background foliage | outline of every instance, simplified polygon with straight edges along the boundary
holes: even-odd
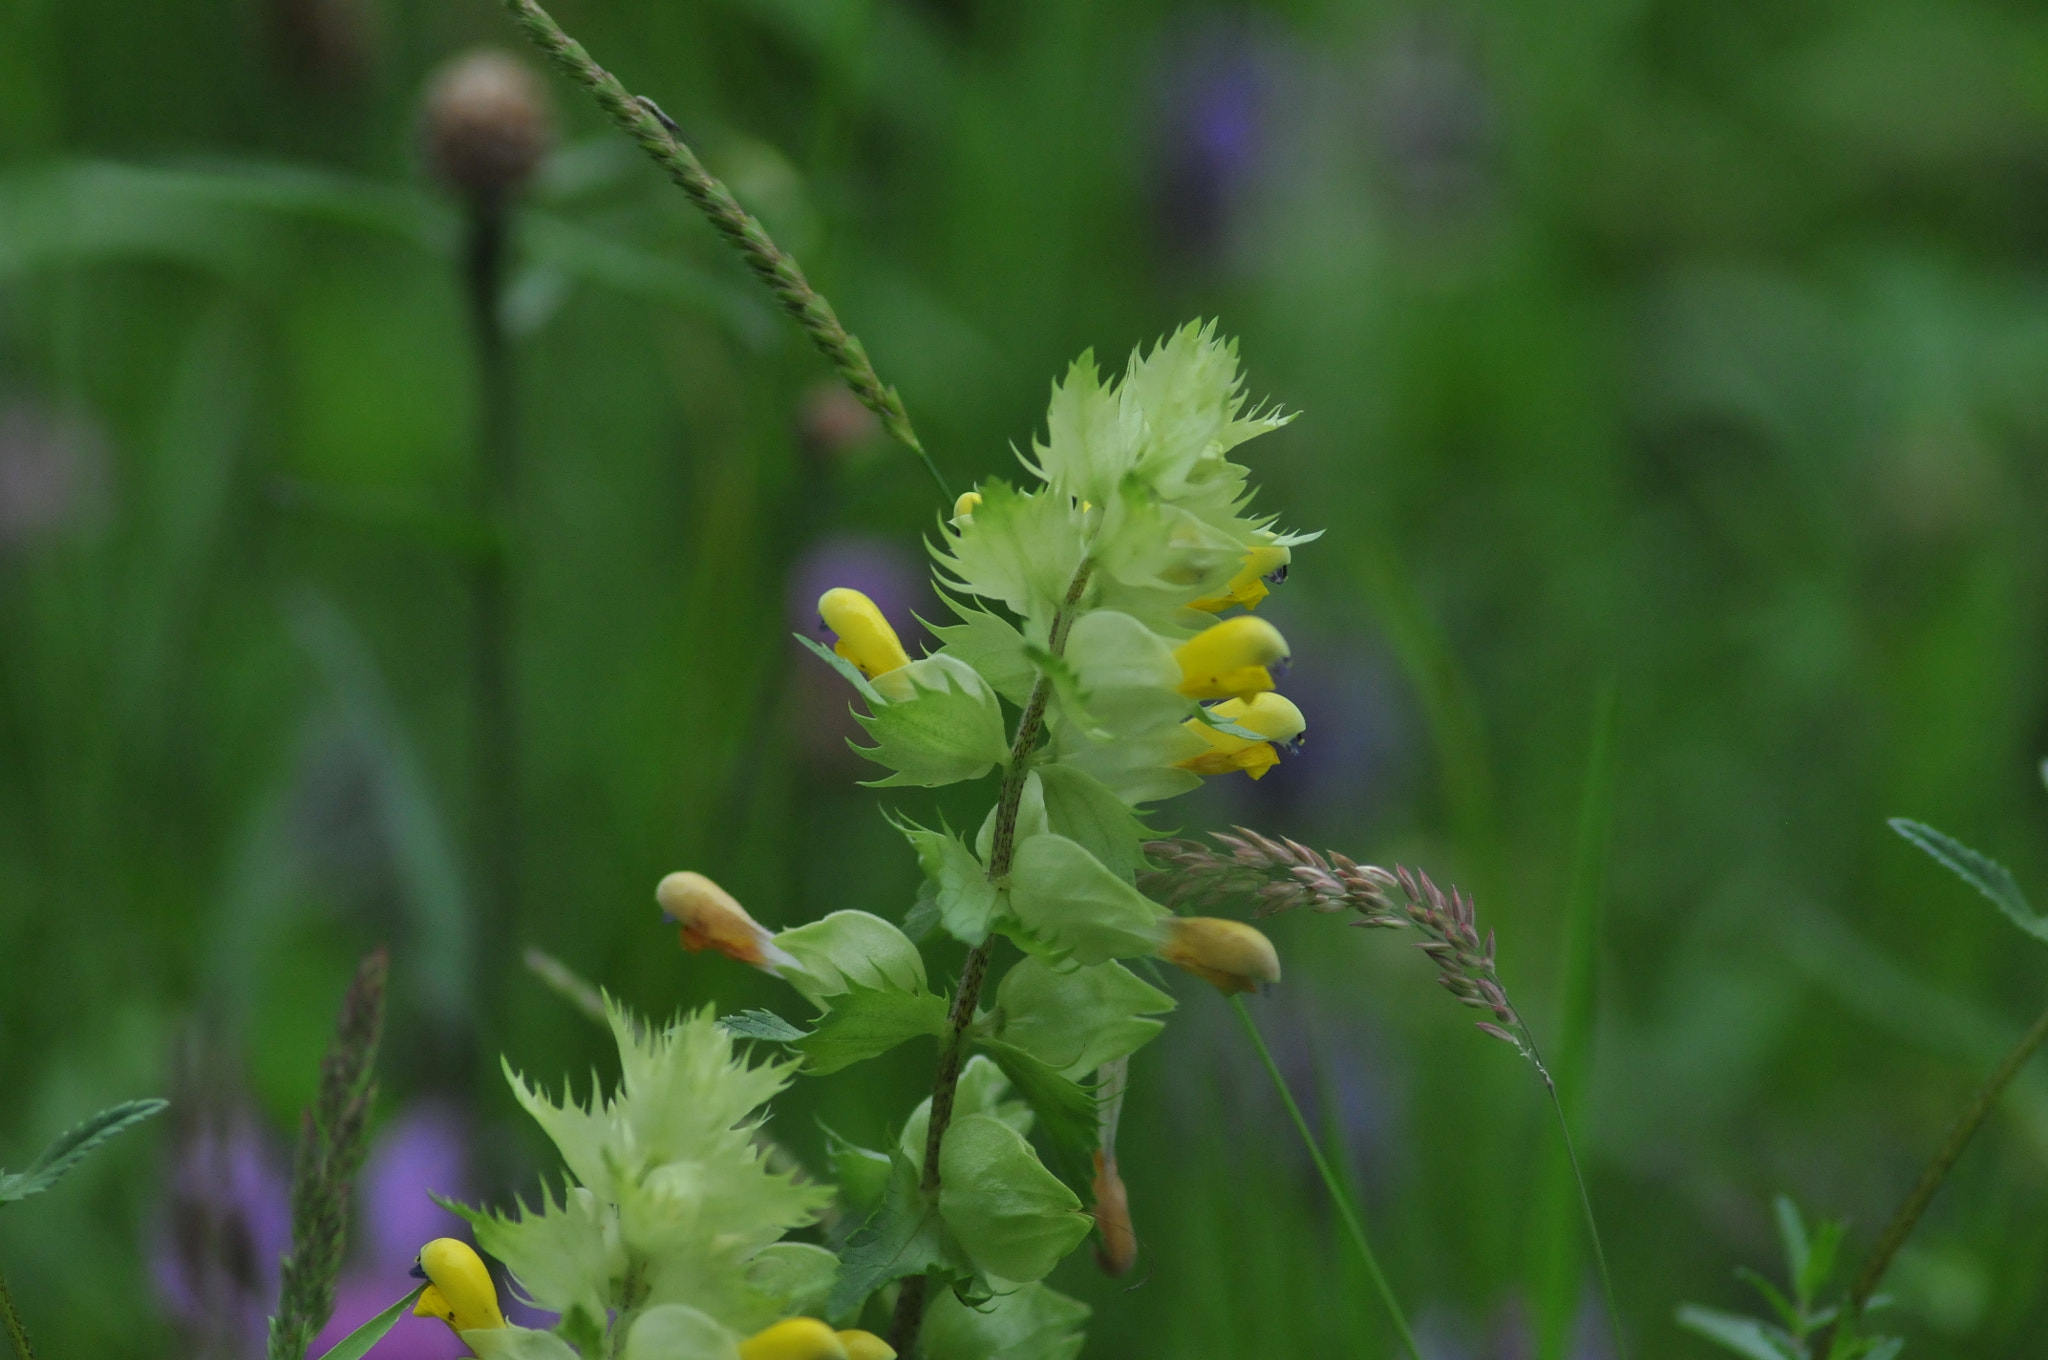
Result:
[[[1787,6],[1666,0],[1542,6],[930,0],[563,0],[558,17],[632,88],[658,98],[841,307],[956,486],[1008,468],[1063,364],[1088,345],[1113,358],[1197,314],[1240,334],[1253,388],[1306,415],[1257,449],[1266,505],[1327,533],[1267,609],[1293,642],[1310,751],[1257,786],[1216,787],[1173,810],[1190,830],[1237,820],[1459,880],[1500,932],[1502,969],[1577,1105],[1629,1323],[1644,1354],[1706,1354],[1671,1322],[1680,1299],[1737,1307],[1734,1263],[1769,1259],[1773,1191],[1873,1230],[1972,1083],[2042,1002],[2041,965],[1990,911],[1884,828],[1893,813],[1940,825],[2042,885],[2048,366],[2048,22],[1997,0]],[[493,1070],[500,1048],[533,1074],[587,1069],[606,1038],[507,959],[537,943],[644,1010],[765,1004],[774,984],[672,945],[649,899],[662,872],[701,868],[775,927],[852,906],[900,919],[918,875],[854,779],[834,677],[789,642],[822,585],[846,582],[931,617],[917,546],[937,507],[915,462],[847,424],[822,367],[656,172],[559,86],[560,143],[522,219],[515,285],[522,507],[505,531],[517,587],[524,838],[518,903],[477,904],[467,837],[465,562],[492,534],[465,516],[474,380],[454,262],[456,216],[418,172],[412,128],[421,80],[450,53],[515,37],[486,0],[5,0],[0,6],[0,1081],[0,1163],[123,1095],[203,1091],[289,1129],[355,957],[377,940],[394,948],[387,1110],[440,1094],[468,1103],[478,1180],[502,1188],[537,1164]],[[1257,1008],[1359,1185],[1396,1286],[1441,1354],[1522,1356],[1545,1330],[1604,1353],[1556,1152],[1528,1071],[1446,1011],[1401,943],[1306,916],[1275,923],[1289,980]],[[1306,1165],[1216,998],[1184,986],[1185,1022],[1137,1060],[1121,1158],[1144,1253],[1135,1291],[1073,1263],[1054,1282],[1098,1305],[1090,1355],[1390,1354]],[[5,1222],[0,1257],[50,1355],[163,1355],[177,1333],[160,1282],[178,1124],[152,1124]],[[1910,1354],[2032,1355],[2048,1258],[2048,1084],[2032,1072],[1959,1172],[1893,1280]],[[852,1080],[805,1085],[823,1122],[873,1146],[929,1069],[908,1049]],[[785,1115],[782,1136],[822,1165],[824,1133]]]

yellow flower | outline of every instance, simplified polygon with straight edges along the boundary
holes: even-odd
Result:
[[[910,660],[893,628],[872,600],[857,590],[841,587],[826,591],[819,601],[818,610],[825,623],[838,637],[833,650],[870,679],[908,665]]]
[[[838,1334],[824,1322],[810,1317],[793,1317],[774,1324],[744,1341],[739,1346],[740,1360],[850,1360],[849,1350]]]
[[[844,1347],[849,1360],[896,1360],[897,1351],[880,1337],[864,1330],[850,1329],[839,1331],[836,1335]]]
[[[457,1332],[485,1329],[502,1329],[507,1325],[500,1310],[489,1271],[473,1248],[459,1240],[445,1237],[432,1240],[423,1247],[410,1274],[429,1281],[416,1304],[414,1315],[439,1317]]]
[[[1175,649],[1175,658],[1181,669],[1180,692],[1190,698],[1207,699],[1242,698],[1275,688],[1275,668],[1283,670],[1290,653],[1284,638],[1271,623],[1250,615],[1242,615],[1213,625]]]
[[[963,525],[971,520],[972,513],[981,503],[983,498],[979,492],[969,491],[959,496],[954,507],[952,521],[955,525]]]
[[[778,976],[780,969],[794,965],[796,960],[773,942],[773,934],[757,923],[738,902],[707,876],[691,871],[671,873],[658,884],[656,896],[665,920],[681,924],[680,939],[684,948],[692,952],[710,949]]]
[[[1214,918],[1174,917],[1167,924],[1167,939],[1157,950],[1158,957],[1217,986],[1225,994],[1254,991],[1259,985],[1278,982],[1281,972],[1277,954],[1269,939],[1254,927],[1238,921]]]
[[[1207,742],[1212,749],[1178,762],[1179,766],[1205,776],[1222,775],[1240,768],[1255,780],[1279,762],[1277,746],[1293,750],[1305,731],[1305,718],[1293,703],[1277,693],[1265,692],[1246,700],[1234,699],[1216,705],[1208,711],[1214,717],[1266,737],[1262,742],[1216,730],[1197,719],[1190,719],[1184,726]]]
[[[1224,593],[1193,602],[1191,607],[1209,612],[1221,612],[1235,604],[1254,609],[1269,594],[1268,581],[1276,584],[1285,579],[1291,556],[1289,548],[1276,545],[1259,545],[1248,549],[1238,571],[1228,583]]]

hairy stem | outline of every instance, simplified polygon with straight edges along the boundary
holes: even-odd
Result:
[[[3,1277],[0,1277],[0,1320],[4,1320],[8,1335],[19,1360],[34,1360],[34,1352],[12,1296]]]
[[[993,935],[969,951],[949,1014],[932,1093],[921,1188],[927,1198],[935,1197],[940,1189],[940,1151],[952,1114],[965,1047],[965,1033],[975,1017],[995,939]],[[1051,678],[1042,674],[1035,683],[1019,721],[997,806],[987,873],[988,881],[999,884],[1009,875],[1015,844],[1016,821],[1032,751],[1036,748],[1051,690]],[[892,1318],[890,1343],[899,1355],[908,1356],[918,1336],[928,1291],[928,1279],[921,1275],[904,1280]],[[1092,558],[1081,561],[1052,624],[1047,645],[1054,656],[1062,655],[1079,601],[1093,572]]]
[[[758,221],[740,206],[725,185],[707,171],[681,136],[678,126],[650,100],[630,94],[618,80],[590,57],[535,0],[504,0],[515,24],[557,67],[590,92],[616,125],[634,139],[710,221],[831,363],[856,397],[878,417],[886,430],[918,457],[945,497],[952,498],[947,484],[918,438],[897,391],[882,384],[859,339],[845,328],[828,300],[811,286],[796,260],[775,243]]]
[[[1889,1267],[1965,1149],[2002,1094],[2048,1036],[2048,1010],[2043,1013],[2014,1045],[1962,1112],[1914,1188],[1883,1232],[1848,1291],[1836,1328],[1853,1326]],[[1831,1354],[1834,1328],[1816,1346],[1816,1355]]]
[[[1291,1118],[1351,1238],[1362,1257],[1376,1289],[1411,1359],[1421,1360],[1421,1355],[1404,1313],[1394,1295],[1368,1239],[1365,1228],[1350,1198],[1313,1134],[1241,996],[1231,996],[1231,1003]]]

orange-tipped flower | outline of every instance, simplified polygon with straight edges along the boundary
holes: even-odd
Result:
[[[1183,674],[1178,688],[1182,694],[1194,699],[1242,699],[1274,688],[1276,670],[1283,670],[1290,653],[1284,638],[1270,622],[1250,615],[1242,615],[1213,625],[1177,648],[1174,654]]]
[[[1137,1244],[1129,1206],[1128,1192],[1118,1173],[1115,1160],[1099,1149],[1093,1154],[1094,1176],[1092,1184],[1094,1203],[1092,1211],[1100,1238],[1095,1254],[1098,1265],[1105,1274],[1115,1277],[1126,1275],[1136,1262]]]
[[[1225,994],[1255,991],[1260,985],[1277,983],[1282,975],[1277,954],[1270,940],[1257,929],[1242,922],[1218,918],[1174,917],[1167,922],[1167,938],[1157,951],[1158,957],[1217,986]]]
[[[795,965],[795,959],[775,944],[771,933],[754,920],[738,902],[708,877],[691,870],[668,874],[658,885],[656,896],[665,919],[679,924],[682,947],[693,952],[710,949],[779,977],[781,969]]]

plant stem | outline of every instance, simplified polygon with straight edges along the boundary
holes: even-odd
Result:
[[[969,951],[949,1014],[932,1093],[920,1190],[930,1200],[940,1190],[940,1156],[944,1135],[950,1124],[965,1047],[965,1033],[975,1017],[995,939],[993,934]],[[1035,683],[1019,721],[997,806],[987,873],[988,881],[999,884],[1007,878],[1013,858],[1017,814],[1029,769],[1029,757],[1036,746],[1051,692],[1051,677],[1041,674]],[[928,1278],[920,1274],[904,1280],[892,1318],[890,1343],[900,1356],[909,1356],[918,1336],[928,1290]],[[1078,603],[1092,573],[1093,561],[1083,558],[1049,630],[1048,649],[1056,656],[1062,655]]]
[[[19,1360],[35,1360],[33,1349],[11,1294],[4,1280],[4,1276],[0,1276],[0,1319],[3,1319],[10,1339]]]
[[[1944,1142],[1879,1239],[1849,1290],[1836,1328],[1854,1325],[1894,1258],[1904,1244],[1961,1155],[2006,1088],[2048,1037],[2048,1011],[2044,1011],[2011,1049],[1952,1126]],[[1818,1356],[1830,1354],[1835,1328],[1831,1328],[1814,1351]]]
[[[1310,1155],[1337,1210],[1366,1265],[1369,1274],[1412,1360],[1421,1360],[1420,1352],[1411,1330],[1371,1246],[1358,1212],[1313,1134],[1241,996],[1231,996],[1231,1002]]]
[[[681,136],[679,127],[650,100],[630,94],[614,76],[597,64],[535,0],[505,0],[506,7],[519,29],[565,73],[587,89],[619,128],[631,136],[705,215],[831,363],[856,397],[878,417],[886,430],[918,457],[948,501],[953,494],[918,438],[897,391],[882,384],[859,339],[844,327],[828,300],[811,286],[795,259],[778,247],[759,222],[741,207],[724,184],[707,171]]]
[[[1527,1026],[1519,1027],[1531,1061],[1541,1076],[1556,1118],[1574,1180],[1601,1281],[1607,1311],[1614,1337],[1617,1360],[1627,1360],[1627,1351],[1620,1314],[1602,1239],[1571,1133],[1567,1116],[1555,1082],[1542,1060]]]
[[[473,935],[481,950],[477,977],[487,999],[503,986],[519,896],[518,733],[511,664],[513,617],[508,538],[516,501],[517,472],[514,442],[514,391],[500,309],[510,218],[506,197],[490,193],[472,199],[465,259],[465,281],[477,360],[478,400],[474,494],[477,517],[488,528],[487,541],[472,561],[469,584],[472,610],[472,793],[477,877]]]

